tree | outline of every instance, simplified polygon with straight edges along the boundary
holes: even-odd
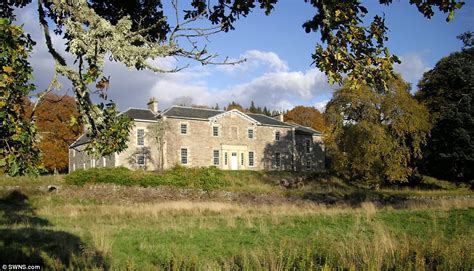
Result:
[[[61,97],[52,93],[47,93],[42,99],[38,105],[33,116],[36,120],[38,128],[39,140],[39,147],[43,155],[43,162],[46,169],[51,172],[57,170],[61,172],[66,172],[68,165],[68,146],[73,143],[83,131],[82,126],[73,120],[79,117],[74,98],[70,96],[65,96]]]
[[[38,20],[43,29],[47,47],[55,62],[55,71],[69,79],[72,83],[78,110],[82,121],[88,123],[88,136],[92,139],[87,150],[102,155],[107,155],[117,151],[122,151],[126,146],[128,131],[117,131],[112,138],[108,137],[111,130],[115,131],[131,127],[124,115],[119,115],[114,104],[110,102],[95,105],[90,95],[95,94],[106,100],[110,77],[102,75],[105,59],[120,62],[131,68],[151,70],[157,72],[175,72],[185,67],[178,67],[168,70],[150,64],[149,60],[169,56],[192,59],[204,64],[235,64],[243,61],[230,62],[226,59],[222,61],[215,61],[217,54],[211,54],[207,51],[206,46],[198,43],[211,35],[234,29],[234,23],[238,18],[245,17],[258,6],[269,15],[279,0],[218,0],[212,4],[205,0],[192,0],[190,6],[183,9],[178,6],[178,0],[171,0],[174,11],[166,15],[161,0],[141,1],[90,0],[66,1],[38,0]],[[314,0],[309,2],[315,9],[315,15],[302,25],[306,32],[320,32],[322,44],[318,44],[312,57],[315,65],[328,76],[329,82],[342,82],[343,74],[347,76],[353,90],[363,84],[387,87],[386,82],[393,76],[393,64],[400,61],[385,47],[387,28],[383,17],[376,15],[371,22],[364,26],[362,19],[369,11],[357,0]],[[434,14],[433,7],[449,14],[447,21],[452,19],[455,11],[463,6],[463,2],[459,0],[433,0],[428,2],[424,1],[409,1],[428,19]],[[67,42],[66,51],[75,57],[74,64],[69,63],[57,50],[50,35],[50,25],[54,27],[55,32],[63,35]],[[11,0],[0,3],[0,17],[13,18],[13,7],[25,7],[32,0]],[[378,0],[381,5],[390,5],[393,0]],[[95,89],[89,88],[95,84]]]
[[[0,158],[0,172],[8,174],[12,176],[30,174],[38,174],[41,168],[40,157],[40,152],[37,146],[37,133],[35,124],[28,119],[25,114],[24,102],[24,98],[32,92],[35,88],[33,84],[29,83],[32,77],[32,69],[27,59],[32,50],[32,42],[29,36],[25,35],[21,27],[11,24],[10,19],[0,18],[0,65]]]
[[[313,107],[300,106],[296,106],[284,115],[284,120],[288,122],[292,122],[298,124],[309,127],[321,132],[326,130],[326,126],[323,114],[317,109]]]
[[[247,111],[239,104],[233,101],[226,107],[227,112],[228,111],[235,109],[238,110],[242,112],[243,112]]]
[[[148,132],[149,130],[148,136],[152,138],[154,141],[156,145],[158,154],[159,154],[157,158],[157,166],[160,170],[164,168],[164,153],[165,135],[166,131],[169,127],[169,124],[163,119],[159,119],[158,122],[150,126],[149,125]]]
[[[353,180],[361,180],[367,183],[378,184],[385,181],[394,182],[406,182],[415,171],[413,160],[421,157],[421,147],[426,141],[431,126],[427,109],[416,101],[409,92],[409,85],[399,77],[388,82],[388,90],[383,87],[375,88],[363,86],[351,91],[351,87],[348,83],[335,92],[333,97],[327,106],[326,114],[329,125],[325,141],[328,152],[333,162],[333,167],[342,175]]]
[[[417,99],[425,105],[432,115],[434,124],[428,143],[423,151],[425,157],[423,165],[423,169],[426,174],[437,177],[455,180],[474,180],[474,89],[473,85],[474,79],[474,47],[467,47],[462,50],[440,60],[433,69],[425,73],[418,86],[419,90],[416,94]]]

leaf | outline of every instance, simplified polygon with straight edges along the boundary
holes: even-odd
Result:
[[[9,66],[4,66],[3,69],[4,72],[9,73],[9,74],[13,72],[13,68]]]

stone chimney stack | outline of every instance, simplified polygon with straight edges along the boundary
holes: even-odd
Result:
[[[284,122],[284,114],[282,113],[280,113],[277,117],[279,121]]]
[[[282,122],[284,122],[284,113],[282,112],[277,115],[274,115],[273,118]]]
[[[155,97],[151,97],[148,103],[147,104],[148,109],[152,111],[153,113],[157,114],[158,112],[158,103]]]

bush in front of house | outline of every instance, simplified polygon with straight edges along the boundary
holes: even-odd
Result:
[[[137,171],[132,171],[124,167],[112,168],[96,168],[84,170],[78,170],[68,174],[65,178],[67,183],[75,185],[83,185],[87,183],[110,183],[122,185],[138,185],[146,187],[148,186],[152,187],[156,186],[165,185],[180,187],[190,187],[206,189],[206,190],[225,187],[229,186],[229,182],[226,180],[224,172],[214,167],[191,168],[187,168],[180,166],[176,166],[171,169],[160,173]]]
[[[123,185],[132,185],[134,181],[132,174],[134,172],[124,167],[119,167],[115,168],[95,168],[84,170],[77,170],[65,176],[66,183],[77,185],[83,185],[87,183],[113,183]]]

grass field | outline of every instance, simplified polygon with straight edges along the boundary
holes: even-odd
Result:
[[[359,270],[470,270],[474,267],[474,195],[469,188],[427,178],[420,188],[399,188],[387,187],[375,192],[352,186],[332,177],[308,180],[302,188],[287,190],[276,185],[281,175],[267,173],[227,172],[224,177],[227,183],[224,187],[209,190],[198,187],[148,187],[103,183],[87,183],[82,186],[69,185],[61,176],[34,179],[22,178],[3,178],[0,183],[0,262],[43,262],[48,269],[178,270],[328,270],[336,269]],[[46,192],[48,184],[59,185],[59,191]]]

